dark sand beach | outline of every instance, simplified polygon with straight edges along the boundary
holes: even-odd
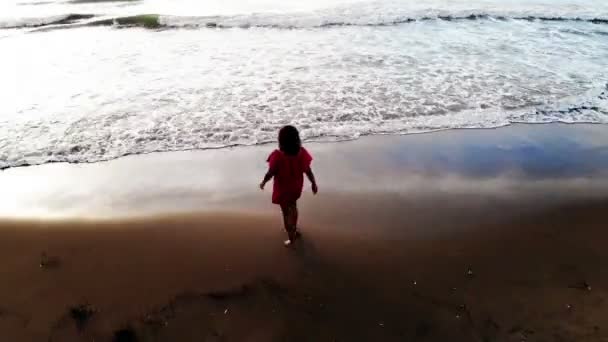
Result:
[[[596,125],[550,125],[517,125],[493,130],[459,130],[417,135],[368,137],[353,142],[309,144],[321,190],[316,198],[306,191],[301,202],[303,240],[291,249],[285,248],[278,210],[270,204],[269,192],[261,193],[255,188],[264,171],[264,158],[274,146],[241,147],[232,149],[149,154],[93,164],[56,164],[5,170],[0,175],[3,197],[0,203],[0,341],[363,341],[608,341],[608,259],[606,214],[608,210],[608,126]]]

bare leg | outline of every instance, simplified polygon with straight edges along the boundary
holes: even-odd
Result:
[[[289,232],[288,213],[288,209],[287,205],[284,205],[282,204],[280,205],[283,219],[284,224],[284,228],[286,232]]]
[[[299,212],[297,206],[297,202],[294,202],[292,211],[293,219],[294,238],[296,238],[297,239],[301,237],[301,235],[298,228],[298,220]]]
[[[294,230],[298,230],[297,229],[298,218],[299,214],[297,206],[297,202],[294,202],[293,205],[292,209],[293,221],[293,226]]]
[[[295,240],[296,236],[297,209],[295,203],[290,203],[288,204],[281,205],[282,215],[283,213],[284,226],[289,238],[289,240],[285,242],[287,244]]]

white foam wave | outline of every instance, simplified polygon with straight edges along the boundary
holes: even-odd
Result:
[[[62,20],[68,17],[68,13],[63,15],[59,15],[47,17],[37,18],[7,18],[0,21],[0,29],[15,28],[34,27],[46,25]]]
[[[151,2],[136,2],[127,4],[106,2],[93,6],[88,3],[63,5],[56,3],[48,7],[52,15],[40,17],[42,6],[35,6],[36,11],[28,12],[16,11],[33,16],[20,17],[18,14],[4,19],[0,18],[0,28],[33,27],[49,25],[66,20],[71,14],[64,13],[88,13],[109,18],[118,18],[146,14],[159,14],[161,25],[174,28],[185,27],[191,28],[212,27],[254,27],[305,28],[331,26],[375,26],[396,24],[419,20],[446,18],[454,20],[472,18],[495,20],[500,19],[553,20],[573,20],[594,21],[600,23],[608,23],[608,3],[596,0],[583,0],[579,1],[559,0],[559,5],[538,0],[517,1],[484,1],[480,0],[463,2],[457,1],[434,0],[421,2],[412,0],[400,1],[391,0],[367,1],[344,4],[305,6],[287,6],[276,3],[271,7],[281,9],[269,11],[262,7],[252,7],[241,4],[241,10],[216,4],[210,7],[199,2],[187,1],[169,2],[162,0]],[[16,10],[10,7],[4,12],[9,13]]]
[[[375,1],[322,9],[314,11],[292,13],[259,13],[238,15],[198,16],[186,16],[162,15],[160,21],[164,25],[170,27],[266,27],[289,28],[307,28],[333,26],[377,26],[398,24],[414,21],[440,19],[458,20],[469,19],[487,19],[491,20],[502,19],[549,20],[580,21],[595,21],[599,23],[608,22],[608,5],[598,5],[594,3],[593,9],[583,6],[553,6],[546,4],[529,4],[485,2],[472,2],[468,7],[459,2],[450,2],[438,1],[410,3],[405,7],[403,2],[389,1]]]
[[[287,123],[298,125],[307,140],[347,140],[368,134],[398,134],[456,128],[496,127],[515,122],[585,122],[608,123],[607,84],[608,76],[608,40],[598,32],[606,27],[583,21],[471,20],[454,21],[430,20],[395,26],[350,26],[329,30],[312,29],[294,30],[257,29],[249,30],[112,30],[97,28],[58,31],[41,34],[24,34],[0,41],[0,50],[12,52],[3,54],[0,74],[10,81],[0,83],[0,168],[57,161],[92,162],[136,153],[218,147],[274,141],[277,129]],[[341,18],[360,18],[356,7]],[[385,20],[397,12],[385,6]],[[586,10],[578,8],[577,17]]]

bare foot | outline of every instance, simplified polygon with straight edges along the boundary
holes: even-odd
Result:
[[[286,246],[290,246],[291,245],[297,240],[301,238],[301,233],[296,229],[288,233],[288,239],[284,241],[284,245]]]

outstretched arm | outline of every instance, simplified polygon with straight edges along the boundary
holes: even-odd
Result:
[[[263,190],[267,182],[271,180],[274,175],[274,173],[269,169],[265,175],[262,181],[259,186],[261,187],[259,188]]]
[[[311,183],[311,187],[313,192],[313,194],[317,194],[318,190],[318,189],[315,177],[313,172],[312,169],[309,168],[305,173]]]

